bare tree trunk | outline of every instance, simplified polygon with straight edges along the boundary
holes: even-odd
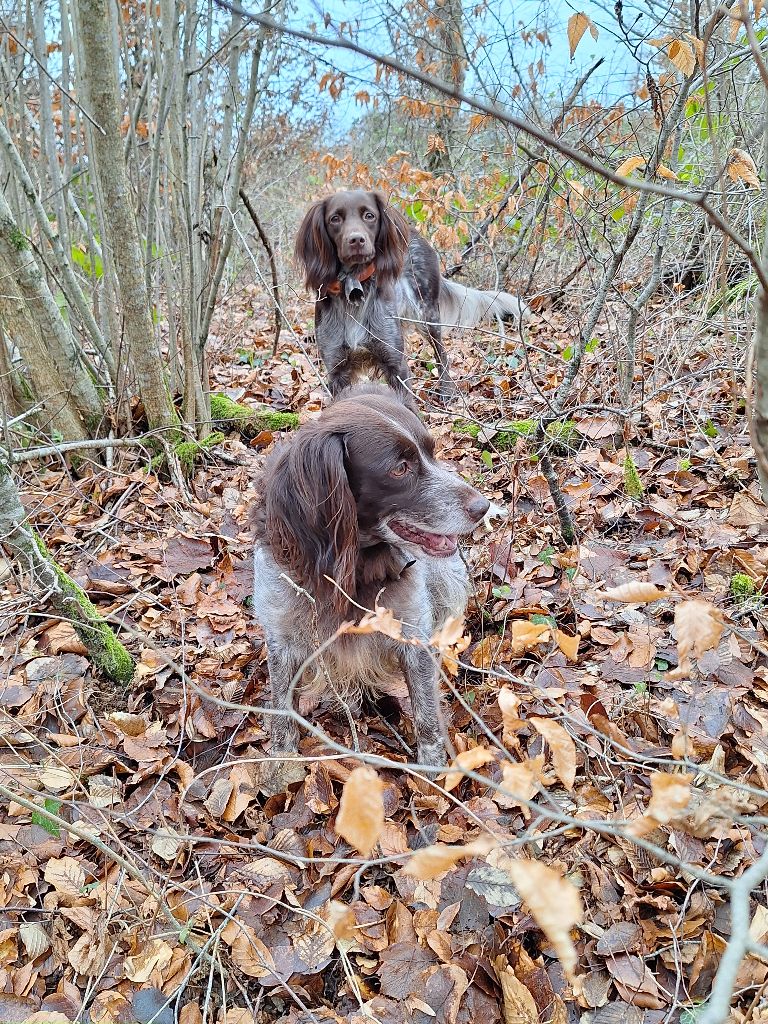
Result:
[[[466,74],[467,62],[463,31],[463,6],[461,0],[436,0],[432,8],[431,17],[437,24],[434,47],[437,52],[438,76],[454,85],[459,92],[463,89]],[[429,164],[431,169],[437,172],[449,173],[452,169],[454,150],[457,139],[453,127],[458,104],[450,99],[444,97],[442,109],[436,120],[437,133],[446,149],[434,148],[429,153]]]
[[[10,167],[22,188],[32,208],[39,230],[49,243],[57,262],[57,271],[61,273],[66,290],[68,300],[77,311],[94,346],[104,360],[111,378],[114,374],[114,359],[104,341],[103,336],[71,266],[69,257],[40,200],[31,177],[19,154],[4,122],[0,119],[0,144],[6,155]]]
[[[128,354],[146,412],[150,428],[171,426],[176,419],[154,332],[144,274],[142,254],[134,210],[131,201],[120,133],[121,105],[112,42],[112,5],[102,0],[76,0],[75,5],[83,57],[78,70],[82,89],[89,102],[89,112],[99,126],[90,132],[94,170],[99,183],[106,211],[104,245],[109,247],[115,267]]]
[[[763,287],[759,289],[757,303],[757,319],[753,344],[754,380],[754,392],[750,420],[750,430],[756,456],[758,476],[763,500],[768,505],[768,294]],[[763,175],[768,174],[768,115],[764,122],[763,155]],[[762,266],[768,273],[768,218],[764,229],[761,258]],[[765,104],[768,111],[768,88],[766,88]]]
[[[44,354],[43,363],[53,363],[61,382],[66,382],[66,387],[59,396],[60,403],[71,404],[72,411],[78,413],[85,427],[85,434],[74,434],[69,437],[73,440],[95,434],[103,418],[103,407],[82,354],[78,349],[70,329],[64,320],[41,272],[34,254],[15,221],[4,196],[0,194],[0,259],[5,283],[3,300],[18,303],[26,307],[30,322],[30,329],[39,338]],[[38,371],[38,357],[27,363],[31,377]],[[22,343],[20,335],[17,340]]]
[[[38,324],[33,321],[23,300],[19,294],[11,295],[8,289],[0,293],[0,319],[7,336],[17,345],[27,372],[32,394],[43,406],[43,410],[35,416],[36,423],[50,438],[59,435],[63,441],[84,441],[88,436],[82,421],[72,403],[68,390],[50,356],[45,338]]]

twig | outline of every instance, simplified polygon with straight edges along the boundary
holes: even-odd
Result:
[[[281,311],[281,301],[279,289],[278,274],[273,248],[254,207],[244,189],[240,187],[239,195],[253,222],[269,260],[272,282],[272,292],[274,305],[275,331],[272,354],[276,356],[283,317]]]
[[[752,891],[768,877],[768,845],[760,858],[738,878],[729,882],[731,931],[730,938],[722,957],[713,983],[710,997],[701,1013],[697,1015],[697,1024],[723,1024],[728,1018],[738,972],[744,957],[754,945],[750,932],[750,898]]]

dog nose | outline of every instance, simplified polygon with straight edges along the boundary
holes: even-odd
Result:
[[[351,233],[348,237],[347,241],[350,246],[364,246],[366,240],[364,235],[361,233]]]
[[[475,521],[480,521],[488,511],[490,507],[490,503],[486,498],[479,494],[475,494],[468,502],[465,507],[467,513],[470,518]]]

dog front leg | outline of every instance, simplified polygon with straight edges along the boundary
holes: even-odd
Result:
[[[303,779],[305,772],[301,763],[293,759],[298,751],[299,732],[297,724],[290,714],[293,710],[293,699],[294,681],[302,661],[295,652],[287,650],[281,645],[272,644],[267,640],[268,665],[272,696],[268,727],[270,737],[269,748],[270,760],[263,764],[261,772],[261,786],[268,793],[283,792],[289,784]]]
[[[407,646],[403,650],[401,656],[401,665],[408,687],[412,706],[414,725],[417,743],[417,759],[420,764],[442,767],[446,762],[445,734],[440,704],[438,667],[430,651],[424,648]]]

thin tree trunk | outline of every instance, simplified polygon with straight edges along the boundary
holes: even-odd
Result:
[[[112,43],[113,33],[111,5],[103,0],[75,0],[83,60],[78,68],[81,85],[89,103],[89,113],[101,128],[90,131],[94,171],[99,182],[106,212],[103,244],[110,248],[115,267],[128,354],[150,428],[171,426],[176,419],[154,332],[144,274],[143,262],[135,214],[131,201],[120,133],[121,105]]]
[[[66,396],[85,424],[87,434],[94,436],[103,418],[103,407],[95,386],[69,327],[63,318],[37,263],[35,256],[15,221],[4,196],[0,194],[0,264],[5,270],[5,282],[4,299],[23,300],[34,324],[34,331],[41,336],[61,379],[66,382]],[[31,376],[36,368],[27,364]]]
[[[38,228],[50,244],[57,262],[57,270],[61,273],[67,293],[68,300],[77,310],[95,348],[104,359],[110,376],[114,375],[114,359],[106,344],[90,307],[71,266],[69,258],[63,247],[61,239],[54,229],[53,225],[42,205],[31,177],[19,154],[4,122],[0,118],[0,146],[5,152],[10,168],[18,180],[34,213]]]

